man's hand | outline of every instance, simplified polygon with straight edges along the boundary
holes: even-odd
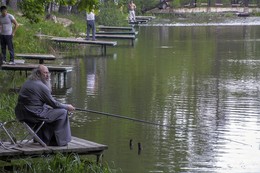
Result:
[[[70,104],[68,104],[67,108],[68,112],[69,110],[70,112],[75,110],[75,107]]]

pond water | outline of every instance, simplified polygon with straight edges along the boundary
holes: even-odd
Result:
[[[69,54],[64,53],[63,63],[75,65],[74,71],[70,74],[66,85],[54,90],[55,96],[64,102],[72,103],[77,107],[121,115],[171,126],[174,128],[161,127],[89,113],[75,112],[71,118],[72,134],[85,139],[108,145],[109,149],[105,151],[103,160],[125,173],[165,173],[212,172],[217,173],[260,172],[260,48],[260,26],[242,25],[193,25],[189,26],[163,25],[154,24],[137,27],[139,33],[134,48],[126,41],[119,41],[115,48],[108,47],[106,56],[101,56],[97,46],[86,49],[77,48],[71,50]],[[134,146],[130,150],[129,143],[131,138]],[[138,143],[142,144],[142,150],[138,152]]]
[[[109,149],[105,151],[104,160],[114,167],[122,169],[124,173],[168,172],[260,172],[260,97],[260,33],[259,26],[240,25],[228,26],[223,25],[217,26],[187,26],[154,25],[137,27],[139,34],[134,47],[129,46],[127,41],[120,41],[118,46],[114,48],[108,48],[108,56],[99,56],[96,47],[89,49],[87,55],[75,56],[68,56],[63,63],[69,63],[76,66],[69,79],[69,89],[64,93],[58,96],[68,102],[74,103],[77,107],[117,114],[172,126],[172,129],[88,113],[75,112],[72,119],[72,134],[79,137],[108,145]],[[129,143],[132,138],[134,146],[130,150]],[[142,144],[142,150],[138,153],[138,143]]]

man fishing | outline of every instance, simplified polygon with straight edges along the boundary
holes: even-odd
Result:
[[[37,123],[44,120],[45,124],[37,134],[42,140],[46,145],[53,146],[64,146],[71,141],[71,136],[70,125],[69,120],[67,115],[68,111],[72,111],[76,109],[70,104],[63,104],[57,101],[52,97],[51,92],[51,88],[49,71],[47,67],[43,65],[39,65],[38,68],[34,69],[28,79],[23,85],[19,93],[18,102],[15,109],[15,113],[18,120],[26,122],[28,124],[32,124]]]

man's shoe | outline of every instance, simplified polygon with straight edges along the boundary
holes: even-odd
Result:
[[[15,62],[14,61],[10,61],[9,64],[10,65],[15,65]]]

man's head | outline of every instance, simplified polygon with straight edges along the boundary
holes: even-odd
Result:
[[[49,71],[47,67],[43,65],[39,65],[36,69],[33,70],[31,75],[29,77],[30,80],[41,80],[51,91],[50,75]]]
[[[5,6],[1,6],[0,8],[1,14],[2,16],[6,16],[7,12],[7,7]]]

